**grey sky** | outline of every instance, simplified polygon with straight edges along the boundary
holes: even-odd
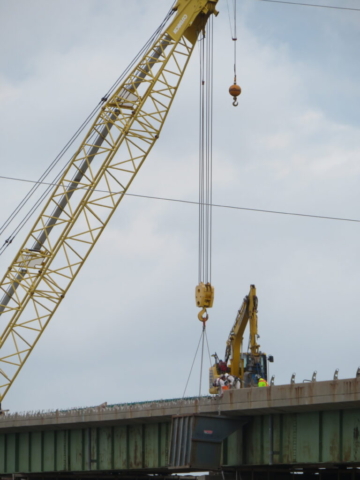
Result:
[[[233,80],[232,51],[226,1],[219,0],[220,15],[215,19],[214,178],[214,203],[355,218],[360,218],[359,179],[360,172],[359,59],[360,13],[274,4],[249,0],[238,0],[238,80],[243,89],[238,108],[232,107],[228,89]],[[197,207],[193,206],[126,197],[4,401],[6,409],[17,410],[52,408],[178,397],[182,394],[201,330],[193,298],[197,277]],[[354,376],[360,360],[357,350],[360,308],[359,289],[359,257],[360,225],[230,210],[214,209],[213,283],[216,293],[207,328],[211,352],[223,355],[226,340],[237,311],[252,282],[258,287],[260,342],[262,349],[276,358],[271,368],[277,383],[287,383],[294,371],[301,382],[317,369],[319,379],[331,378],[336,367],[340,369],[340,378]],[[161,22],[172,2],[165,0],[143,1],[101,0],[0,0],[0,147],[1,175],[37,179]],[[195,51],[160,138],[131,188],[132,193],[197,200],[198,90],[199,56]],[[0,225],[29,189],[29,185],[0,180]],[[30,224],[0,259],[1,272],[5,272]],[[198,391],[199,367],[197,363],[187,394],[196,395]],[[359,7],[357,1],[320,1],[325,4]],[[203,382],[206,394],[207,362]]]

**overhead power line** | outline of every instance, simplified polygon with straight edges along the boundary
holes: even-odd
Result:
[[[212,207],[229,209],[263,213],[271,214],[292,216],[309,218],[356,223],[360,223],[360,219],[355,219],[340,217],[336,217],[301,213],[282,211],[263,209],[253,208],[211,203]],[[199,202],[195,201],[186,200],[146,195],[128,193],[124,193],[127,196],[172,202],[195,205],[199,206]],[[23,182],[30,183],[40,183],[32,180],[4,176],[0,176],[0,179]],[[108,190],[92,189],[94,192],[105,193],[109,193]],[[41,184],[53,186],[59,186],[55,183],[40,182]],[[117,195],[119,192],[109,192]]]
[[[341,10],[356,11],[360,11],[360,8],[343,7],[337,6],[324,5],[308,3],[294,2],[283,0],[258,0],[256,1],[260,1],[272,3],[276,3],[292,5],[297,5],[311,7],[323,8]]]

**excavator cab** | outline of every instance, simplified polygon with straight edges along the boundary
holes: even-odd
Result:
[[[257,374],[258,375],[268,381],[268,368],[267,361],[273,361],[273,356],[267,357],[266,354],[260,352],[259,355],[254,355],[250,353],[245,353],[241,354],[241,358],[244,369],[243,371],[243,375],[240,375],[242,388],[256,387],[258,384]],[[222,368],[222,364],[225,363],[218,359],[215,353],[215,363],[209,370],[209,394],[218,394],[218,387],[214,385],[214,381],[225,373]]]
[[[259,355],[254,355],[250,353],[245,353],[241,354],[241,358],[243,361],[244,368],[243,383],[243,387],[248,387],[257,386],[258,383],[257,376],[258,375],[268,381],[267,362],[267,355],[260,352]]]

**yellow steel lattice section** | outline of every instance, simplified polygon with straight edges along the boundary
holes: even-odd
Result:
[[[1,399],[5,395],[66,293],[158,137],[194,46],[183,37],[177,42],[165,33],[123,84],[105,104],[70,165],[23,245],[18,255],[1,283],[1,292],[5,297],[10,290],[12,295],[1,316],[2,325],[7,324],[1,334],[0,381]]]

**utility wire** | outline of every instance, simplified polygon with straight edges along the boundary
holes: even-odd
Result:
[[[341,10],[356,11],[360,11],[360,8],[343,7],[326,5],[314,4],[305,3],[297,2],[293,2],[282,0],[258,0],[256,1],[260,1],[272,3],[286,4],[291,5],[297,5],[311,7],[323,8]]]
[[[262,213],[292,216],[310,218],[327,220],[349,222],[356,223],[360,223],[360,219],[356,219],[341,217],[337,217],[302,213],[262,209],[229,205],[211,203],[212,207],[228,209],[239,210]],[[125,193],[126,196],[150,199],[164,201],[180,203],[194,205],[198,206],[200,204],[196,201],[186,200],[172,198],[137,194],[129,193]],[[12,177],[0,176],[0,179],[23,182],[38,183],[35,181]],[[109,192],[108,190],[92,189],[95,192],[112,194],[114,195],[123,193],[121,192]],[[58,184],[53,183],[41,182],[42,184],[54,186],[58,186]]]

